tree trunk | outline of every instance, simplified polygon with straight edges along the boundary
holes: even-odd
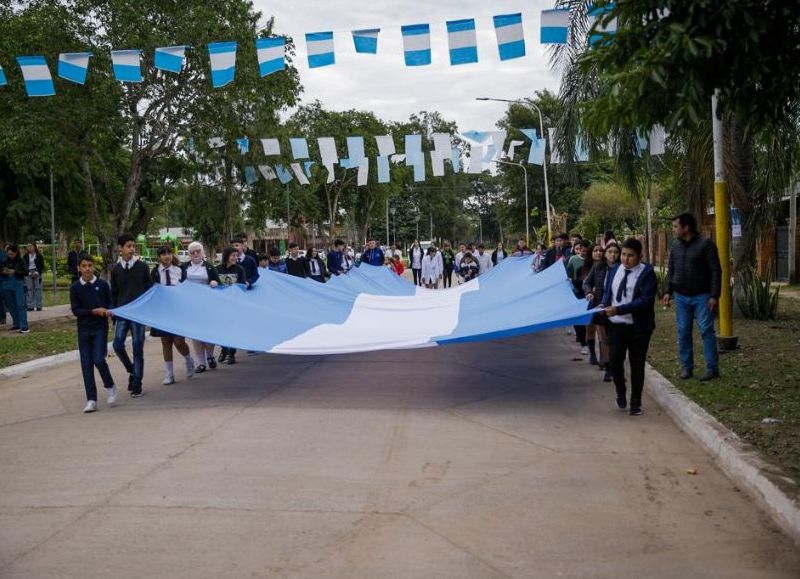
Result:
[[[90,201],[90,206],[92,225],[103,253],[105,273],[109,275],[113,262],[113,249],[109,239],[100,221],[99,212],[99,203],[96,189],[94,183],[90,164],[88,158],[83,154],[80,160],[80,164],[82,175]]]
[[[223,228],[224,244],[228,244],[233,236],[233,167],[226,155],[223,160],[224,173],[223,177],[224,181],[223,185],[224,189],[224,213]]]

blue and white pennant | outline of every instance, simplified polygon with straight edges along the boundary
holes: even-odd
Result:
[[[120,82],[135,83],[142,82],[141,63],[141,51],[137,49],[133,50],[117,50],[111,52],[113,70],[115,78]]]
[[[89,60],[92,54],[87,52],[81,53],[63,53],[59,55],[57,73],[59,77],[74,83],[84,85],[86,79],[88,70]]]
[[[430,28],[429,24],[403,25],[401,29],[403,40],[405,62],[406,66],[423,66],[431,64],[431,49]]]
[[[516,14],[498,15],[493,18],[495,27],[499,52],[499,56],[501,61],[517,58],[524,57],[526,54],[522,17],[521,12]]]
[[[234,79],[235,75],[237,44],[234,40],[229,42],[221,42],[209,43],[208,47],[210,62],[212,85],[215,88],[219,88],[231,83]]]
[[[447,21],[448,38],[450,61],[451,65],[458,65],[478,62],[477,39],[474,19],[461,19],[463,20]]]
[[[33,56],[18,56],[17,60],[22,72],[27,94],[30,97],[51,96],[55,94],[55,89],[51,74],[44,56],[35,55]]]
[[[545,10],[541,12],[540,31],[540,44],[566,44],[568,39],[568,33],[570,12],[569,9],[553,9],[551,10]]]
[[[266,38],[260,38],[256,40],[257,59],[259,64],[259,73],[261,78],[280,71],[285,70],[285,37],[268,37]]]
[[[380,32],[379,28],[375,29],[355,30],[352,33],[356,53],[377,54],[378,37]]]
[[[154,60],[154,65],[157,69],[168,72],[177,73],[181,73],[185,59],[185,51],[187,47],[184,44],[179,46],[159,47],[155,49]]]
[[[309,68],[317,68],[335,64],[335,56],[333,34],[332,30],[327,32],[307,33],[306,38]]]

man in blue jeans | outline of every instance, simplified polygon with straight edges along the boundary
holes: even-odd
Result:
[[[4,291],[4,277],[0,272],[0,325],[6,324],[6,320],[7,316],[6,311]],[[5,262],[7,257],[3,246],[0,246],[0,268]]]
[[[25,297],[24,280],[27,274],[24,262],[20,254],[18,246],[9,243],[6,247],[6,258],[0,266],[0,274],[3,280],[3,291],[5,303],[12,318],[12,326],[10,330],[26,334],[30,332],[28,325]]]
[[[113,307],[118,308],[136,300],[152,286],[149,268],[135,254],[134,236],[129,233],[124,233],[118,237],[119,259],[111,273],[111,294]],[[142,383],[144,368],[144,351],[145,328],[142,324],[115,317],[115,333],[113,343],[113,349],[129,374],[129,382],[128,387],[131,397],[140,397],[142,393]],[[132,333],[133,361],[129,357],[125,347],[125,342],[128,332]]]
[[[706,370],[700,381],[709,381],[719,377],[719,357],[714,326],[714,319],[721,290],[721,266],[717,248],[711,240],[698,234],[696,220],[691,214],[683,213],[673,218],[673,232],[675,239],[671,247],[663,300],[664,305],[668,307],[674,299],[678,332],[678,343],[681,366],[680,379],[692,378],[694,367],[693,342],[693,321],[696,320],[702,337]]]

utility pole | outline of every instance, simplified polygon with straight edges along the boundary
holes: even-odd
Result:
[[[790,208],[788,251],[788,278],[790,283],[796,283],[798,279],[796,268],[797,256],[797,250],[796,246],[797,238],[797,193],[800,182],[796,182],[791,185],[789,198]]]
[[[719,303],[719,342],[722,350],[732,350],[736,348],[737,338],[733,336],[730,244],[731,232],[730,209],[730,201],[727,187],[723,155],[723,122],[718,116],[718,102],[719,90],[717,89],[712,97],[712,121],[714,172],[715,176],[714,193],[716,240],[720,258],[722,272],[721,279],[721,293]]]
[[[56,249],[55,217],[54,200],[54,187],[52,165],[50,165],[49,175],[50,195],[51,225],[52,260],[52,275],[53,279],[52,284],[52,289],[54,293],[57,288],[57,272]]]

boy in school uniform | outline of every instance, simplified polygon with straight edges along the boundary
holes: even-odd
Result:
[[[655,301],[657,286],[657,279],[652,265],[641,263],[642,245],[638,240],[632,238],[623,242],[620,264],[608,270],[602,304],[609,321],[607,330],[610,349],[611,368],[617,394],[616,404],[622,411],[628,406],[624,364],[626,356],[629,360],[631,378],[630,415],[635,416],[642,414],[642,393],[644,382],[646,357],[651,337],[655,327]]]
[[[83,413],[91,413],[97,410],[97,391],[94,373],[95,367],[99,372],[105,389],[107,405],[113,406],[117,399],[117,391],[106,360],[108,339],[108,319],[111,315],[111,292],[109,284],[105,281],[96,277],[94,273],[94,261],[87,255],[81,255],[78,265],[80,277],[70,288],[71,310],[77,319],[78,341],[81,367],[87,401]]]

